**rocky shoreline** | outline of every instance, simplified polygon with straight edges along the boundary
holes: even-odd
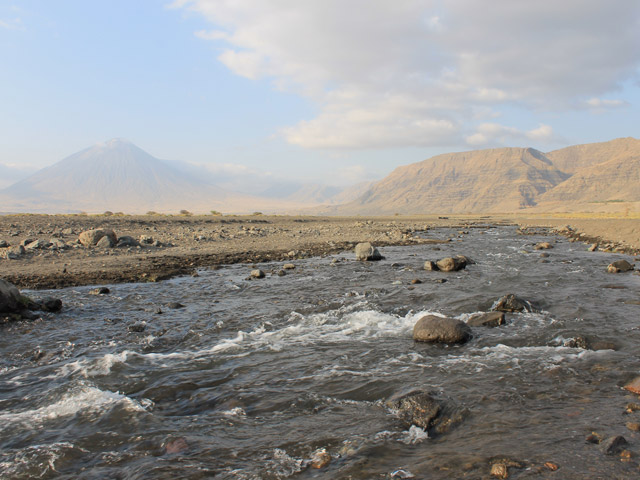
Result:
[[[164,216],[13,215],[0,217],[0,276],[20,288],[47,289],[84,285],[158,281],[181,275],[194,275],[198,269],[238,263],[254,264],[328,255],[351,250],[360,242],[368,242],[377,247],[456,241],[455,236],[432,239],[422,238],[421,234],[433,228],[448,227],[456,229],[460,235],[468,228],[503,225],[520,225],[522,233],[534,232],[542,228],[584,243],[600,250],[640,255],[640,244],[631,237],[629,242],[609,241],[598,234],[595,229],[583,231],[579,222],[555,220],[556,226],[545,221],[481,216],[436,217],[432,216],[354,217],[223,216]],[[79,235],[95,228],[113,232],[113,237],[100,238],[94,242],[83,242]],[[631,231],[635,232],[633,220],[602,220],[598,225],[609,223],[611,232],[620,233],[619,224],[631,225]]]

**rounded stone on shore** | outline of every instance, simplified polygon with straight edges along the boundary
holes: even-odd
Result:
[[[109,229],[102,229],[93,229],[84,231],[79,235],[78,239],[81,244],[85,246],[96,246],[103,237],[108,237],[110,245],[113,246],[117,244],[117,237],[114,231]]]
[[[426,315],[419,320],[414,326],[413,333],[413,340],[421,342],[432,343],[459,344],[467,342],[472,336],[470,327],[460,320],[432,315]]]

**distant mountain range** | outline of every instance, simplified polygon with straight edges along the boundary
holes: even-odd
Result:
[[[197,213],[207,213],[214,210],[226,213],[246,213],[261,211],[266,213],[379,214],[492,213],[560,211],[640,211],[640,141],[633,138],[622,138],[608,142],[574,146],[546,153],[530,148],[504,148],[444,154],[398,168],[379,182],[367,182],[348,188],[329,187],[316,184],[303,184],[270,178],[261,181],[259,173],[219,176],[203,167],[160,161],[126,140],[114,139],[83,150],[0,191],[0,212],[55,213],[121,211],[127,213],[144,213],[148,211],[175,213],[183,209]],[[223,188],[219,184],[243,188],[243,194]]]
[[[491,213],[561,211],[585,211],[640,210],[640,141],[634,138],[622,138],[608,142],[574,146],[546,153],[530,148],[500,148],[439,155],[420,162],[398,168],[385,178],[375,184],[354,201],[338,206],[324,209],[322,213],[331,214],[460,213]]]

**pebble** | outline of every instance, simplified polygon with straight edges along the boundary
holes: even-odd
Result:
[[[627,428],[632,431],[639,432],[640,430],[640,423],[634,422],[629,422],[625,424]]]

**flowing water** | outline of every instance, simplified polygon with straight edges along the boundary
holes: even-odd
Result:
[[[7,478],[139,479],[144,478],[286,479],[488,478],[491,459],[504,456],[522,463],[522,468],[509,468],[510,478],[639,478],[640,434],[625,429],[626,421],[640,421],[640,412],[625,414],[626,403],[640,400],[620,387],[640,371],[640,275],[606,273],[606,265],[621,255],[585,252],[585,245],[542,234],[518,236],[514,227],[486,227],[458,236],[454,230],[438,229],[424,235],[436,238],[455,237],[448,244],[382,248],[385,260],[374,263],[355,262],[352,253],[296,261],[296,268],[284,276],[270,275],[260,280],[247,280],[249,266],[236,265],[159,283],[112,285],[110,295],[90,295],[91,286],[48,292],[25,292],[37,298],[52,294],[64,300],[63,313],[3,327],[0,336],[0,477]],[[538,303],[541,312],[507,314],[508,324],[497,328],[473,328],[474,338],[466,345],[449,347],[414,343],[411,337],[414,323],[427,312],[465,319],[473,312],[488,311],[496,299],[509,292]],[[427,389],[470,411],[462,423],[447,433],[432,437],[416,427],[407,427],[384,404],[392,394],[411,388]],[[623,434],[636,458],[622,462],[619,455],[608,456],[584,439],[592,430],[606,436]],[[423,262],[461,253],[478,262],[459,273],[424,272]],[[612,344],[598,351],[563,346],[578,334]],[[317,449],[326,449],[332,460],[323,470],[308,467],[309,460]],[[546,239],[556,243],[545,264],[532,244]],[[557,473],[541,468],[547,461],[559,465]],[[272,263],[260,267],[276,272],[282,264]],[[185,308],[167,309],[168,302],[181,302]],[[417,277],[424,283],[409,285]]]

